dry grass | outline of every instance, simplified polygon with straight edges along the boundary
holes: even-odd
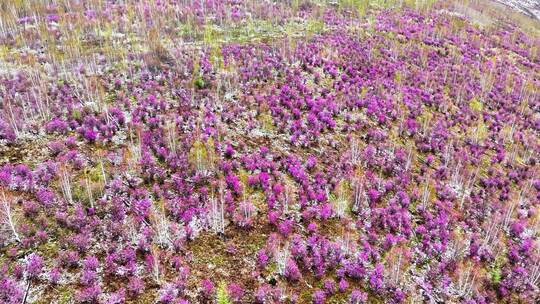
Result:
[[[441,6],[451,12],[455,12],[462,15],[468,20],[483,27],[490,27],[500,25],[504,23],[512,23],[517,25],[524,31],[537,37],[540,37],[540,21],[511,9],[503,4],[492,1],[476,0],[453,0],[449,1],[441,2]]]

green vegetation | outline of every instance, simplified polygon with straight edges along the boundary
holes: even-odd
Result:
[[[217,290],[217,304],[231,304],[227,290],[226,285],[223,281],[219,286]]]

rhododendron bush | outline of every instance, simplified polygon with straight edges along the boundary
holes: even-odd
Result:
[[[536,20],[504,19],[497,8],[466,7],[445,1],[318,1],[162,0],[142,1],[24,1],[8,0],[0,4],[0,303],[535,303],[540,300],[540,28]]]

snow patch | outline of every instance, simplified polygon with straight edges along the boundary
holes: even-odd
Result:
[[[508,6],[538,20],[540,20],[540,0],[495,0],[498,2]]]

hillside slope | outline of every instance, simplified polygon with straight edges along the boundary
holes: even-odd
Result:
[[[181,1],[31,1],[9,0],[0,2],[0,303],[538,303],[540,299],[540,41],[537,24],[527,18],[508,18],[496,7],[486,11],[476,3],[424,1],[311,0],[271,1],[211,0]]]

